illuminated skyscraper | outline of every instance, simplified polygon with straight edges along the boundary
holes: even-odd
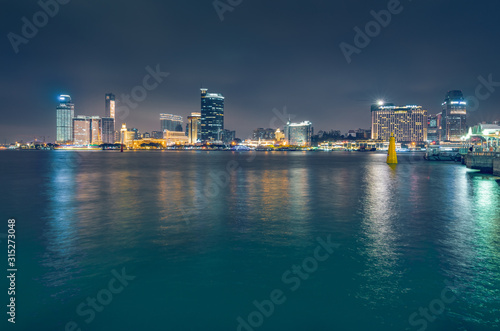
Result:
[[[466,116],[467,115],[466,108],[467,104],[463,96],[462,91],[456,90],[448,92],[442,105],[443,106],[442,117],[442,139],[446,141],[460,141],[462,136],[467,135]]]
[[[111,93],[109,93],[105,95],[105,117],[111,118],[115,118],[116,103],[115,102],[115,95]]]
[[[306,121],[299,123],[294,123],[288,122],[285,126],[284,135],[285,133],[285,139],[288,145],[299,146],[310,146],[312,138],[313,132],[312,123],[308,121]]]
[[[60,95],[58,98],[59,104],[56,108],[57,116],[57,122],[56,143],[68,143],[72,141],[73,137],[73,123],[72,121],[74,117],[74,105],[71,101],[71,97],[68,95]]]
[[[183,131],[182,128],[183,121],[182,116],[175,115],[169,114],[162,114],[164,113],[160,114],[161,129],[162,133],[164,130],[175,131]]]
[[[102,142],[101,137],[101,119],[97,116],[85,116],[79,115],[73,119],[73,143],[76,145],[97,145]]]
[[[372,129],[371,133],[372,139],[388,141],[393,132],[397,142],[416,143],[422,143],[427,140],[427,111],[420,106],[415,105],[395,106],[392,104],[380,104],[371,106],[372,122]]]
[[[224,98],[222,94],[218,93],[207,93],[207,89],[201,88],[201,140],[206,142],[217,141],[222,141],[222,133],[224,129]]]
[[[103,117],[101,120],[101,126],[102,142],[106,144],[114,144],[115,142],[115,119],[110,117]]]
[[[102,119],[101,123],[102,127],[101,130],[103,143],[110,144],[114,144],[116,137],[115,126],[116,108],[115,95],[111,93],[107,93],[109,94],[105,94],[105,115]]]
[[[197,112],[193,112],[190,116],[188,116],[187,130],[188,140],[190,144],[193,144],[197,142],[201,137],[200,131],[201,127],[201,113]]]

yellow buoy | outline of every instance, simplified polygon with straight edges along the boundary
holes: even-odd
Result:
[[[391,137],[390,137],[388,154],[387,159],[387,164],[396,164],[398,163],[397,159],[396,146],[396,141],[394,135],[394,133],[391,133]]]

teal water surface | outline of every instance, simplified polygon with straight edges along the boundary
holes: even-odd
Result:
[[[421,154],[399,156],[400,164],[391,168],[385,162],[385,155],[376,153],[353,153],[259,152],[255,153],[166,151],[134,152],[2,151],[0,155],[1,190],[0,201],[0,233],[7,234],[7,219],[16,218],[17,289],[16,326],[11,326],[4,311],[1,329],[34,330],[419,330],[494,330],[500,328],[500,186],[493,176],[481,175],[458,164],[423,161]],[[1,238],[1,257],[7,259],[6,241]],[[2,300],[6,305],[8,298],[3,289]]]

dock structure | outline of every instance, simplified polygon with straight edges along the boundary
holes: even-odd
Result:
[[[467,168],[479,170],[484,173],[492,173],[496,175],[500,175],[500,152],[471,152],[466,155],[465,159],[465,163]]]

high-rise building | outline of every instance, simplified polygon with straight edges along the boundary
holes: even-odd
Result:
[[[222,132],[224,129],[224,96],[219,93],[207,93],[207,89],[201,88],[201,140],[205,142],[213,142],[222,140]]]
[[[115,95],[111,93],[107,93],[109,94],[105,94],[105,117],[115,118],[115,112],[116,106],[115,99]]]
[[[398,142],[414,143],[424,143],[427,139],[427,111],[420,106],[415,105],[395,106],[392,104],[380,104],[371,106],[372,124],[371,137],[375,140],[380,140],[389,141],[392,132]]]
[[[440,112],[439,114],[435,114],[431,115],[428,116],[428,126],[427,137],[427,141],[432,142],[437,142],[441,141],[441,132],[442,134],[441,119],[442,116]]]
[[[73,137],[73,127],[74,109],[74,105],[69,95],[61,95],[58,97],[59,103],[56,109],[57,115],[57,122],[56,143],[68,143],[72,141]]]
[[[162,114],[164,113],[160,114],[161,129],[162,133],[164,130],[175,131],[180,132],[178,131],[183,131],[182,128],[183,121],[182,116],[175,115],[169,114]]]
[[[191,145],[197,142],[201,139],[201,113],[197,112],[193,112],[187,119],[188,120],[187,127],[187,131],[188,141]]]
[[[313,132],[312,123],[308,121],[306,121],[299,123],[294,123],[288,122],[285,126],[284,135],[285,133],[285,139],[288,145],[299,146],[310,146],[312,138]]]
[[[115,142],[115,119],[110,117],[103,117],[101,120],[101,126],[102,142],[106,144],[114,144]]]
[[[116,135],[117,135],[115,126],[116,108],[115,95],[111,93],[107,93],[109,94],[105,94],[105,114],[102,120],[102,137],[103,143],[112,144],[116,141]]]
[[[102,143],[101,136],[101,119],[97,116],[87,116],[79,115],[73,119],[73,143],[76,145],[94,145]]]
[[[222,140],[224,144],[231,144],[236,138],[236,132],[233,130],[224,129],[222,132]]]
[[[442,117],[442,139],[446,141],[460,141],[462,136],[467,135],[466,116],[467,115],[466,108],[467,104],[463,96],[462,90],[454,90],[448,92],[442,105],[443,106]]]

